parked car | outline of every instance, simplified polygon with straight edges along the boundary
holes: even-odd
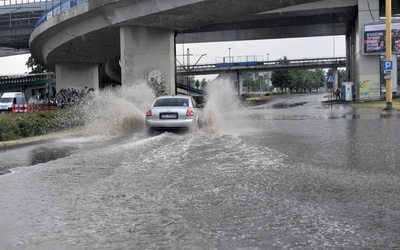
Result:
[[[198,105],[192,96],[180,95],[176,95],[172,96],[161,96],[157,98],[153,103],[151,107],[146,113],[146,118],[145,122],[148,133],[151,134],[155,131],[171,131],[169,130],[178,131],[183,131],[193,132],[198,130],[199,124],[199,114]]]
[[[7,92],[2,94],[0,101],[0,112],[11,112],[13,104],[22,104],[20,105],[26,104],[26,101],[25,96],[23,92]]]

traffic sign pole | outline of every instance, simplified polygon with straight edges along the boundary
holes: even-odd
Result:
[[[385,4],[386,4],[385,8],[386,8],[386,54],[386,60],[391,62],[392,60],[392,37],[391,30],[392,24],[391,20],[392,16],[391,17],[392,5],[392,1],[390,0],[386,0]],[[386,81],[386,106],[385,110],[392,110],[392,78],[387,76]],[[397,69],[395,69],[395,74],[397,71]]]

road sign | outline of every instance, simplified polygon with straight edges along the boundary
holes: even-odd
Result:
[[[327,82],[333,83],[334,81],[334,76],[327,76]]]
[[[392,79],[392,75],[385,75],[384,78],[385,80],[390,79]]]
[[[393,62],[391,61],[384,61],[383,63],[383,67],[384,71],[392,71],[393,69]]]

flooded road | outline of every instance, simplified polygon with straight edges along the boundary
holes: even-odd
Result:
[[[110,140],[93,136],[62,138],[42,144],[0,150],[0,165],[12,166],[12,174],[0,175],[0,249],[400,249],[400,178],[399,133],[400,115],[397,111],[388,112],[377,109],[354,109],[345,105],[323,106],[324,95],[316,94],[277,99],[261,106],[228,109],[217,99],[210,98],[204,113],[210,124],[193,134],[164,134],[148,137],[141,131]]]

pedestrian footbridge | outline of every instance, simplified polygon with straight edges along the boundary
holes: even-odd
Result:
[[[177,66],[177,75],[202,75],[219,74],[222,72],[229,73],[233,72],[237,73],[248,72],[257,72],[276,71],[300,69],[334,69],[346,67],[346,58],[344,57],[324,58],[306,59],[298,59],[282,61],[283,60],[271,61],[263,61],[253,60],[257,57],[248,57],[243,60],[235,60],[235,57],[227,57],[218,62],[211,64],[181,65]]]

